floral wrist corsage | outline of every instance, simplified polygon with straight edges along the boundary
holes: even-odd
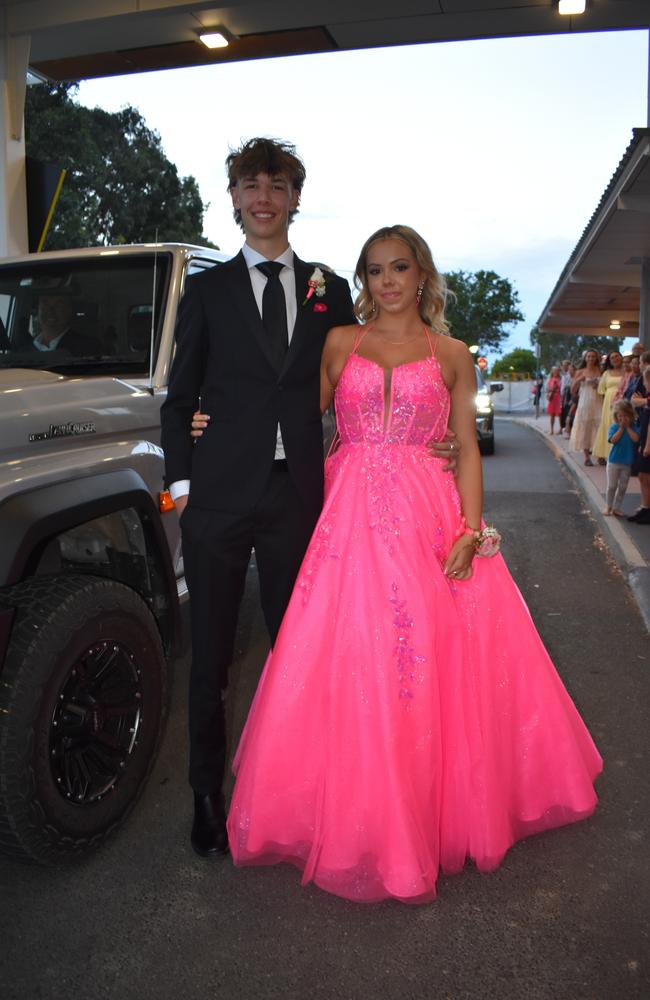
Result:
[[[500,551],[501,543],[501,535],[494,526],[485,526],[479,533],[475,543],[475,554],[480,557],[492,557]]]
[[[476,556],[483,557],[489,557],[493,556],[499,552],[501,544],[501,536],[494,526],[485,526],[478,530],[473,529],[467,526],[466,520],[463,516],[458,529],[454,538],[458,539],[466,534],[474,537],[474,552]]]

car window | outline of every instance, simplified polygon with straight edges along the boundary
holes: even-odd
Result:
[[[151,345],[158,337],[171,263],[170,253],[144,254],[61,260],[37,260],[0,266],[0,317],[2,321],[0,349],[0,367],[35,367],[61,371],[101,371],[108,369],[116,373],[143,373],[148,371]]]
[[[481,371],[477,365],[474,365],[475,371],[477,390],[480,391],[487,391],[487,386],[483,378]]]

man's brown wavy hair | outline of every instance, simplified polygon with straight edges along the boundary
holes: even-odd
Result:
[[[238,149],[231,149],[226,161],[229,191],[245,178],[255,177],[259,173],[265,173],[270,176],[283,175],[290,183],[293,189],[298,192],[298,205],[306,174],[306,170],[293,144],[280,140],[261,137],[256,137],[246,142]],[[234,217],[237,224],[243,229],[240,209],[234,209]],[[291,223],[298,211],[298,206],[289,212],[289,223]]]

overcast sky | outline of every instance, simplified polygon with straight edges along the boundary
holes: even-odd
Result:
[[[362,241],[379,226],[400,222],[413,226],[428,240],[440,269],[492,269],[514,282],[526,321],[516,327],[506,347],[529,346],[528,335],[631,139],[632,128],[647,126],[648,32],[609,32],[605,33],[448,43],[298,57],[169,71],[92,81],[80,85],[79,101],[111,111],[130,103],[139,109],[150,127],[160,132],[165,152],[183,175],[194,174],[208,208],[203,231],[226,252],[237,252],[242,238],[232,218],[223,163],[229,148],[254,135],[278,136],[296,143],[308,169],[301,210],[291,229],[291,243],[301,258],[322,260],[340,272],[352,272]]]

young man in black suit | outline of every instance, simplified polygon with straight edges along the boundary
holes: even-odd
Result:
[[[166,477],[181,516],[185,572],[190,595],[193,650],[189,700],[190,780],[196,803],[191,845],[205,857],[227,851],[222,785],[226,756],[223,698],[232,656],[238,612],[251,551],[255,547],[263,612],[272,642],[277,634],[303,555],[321,509],[323,489],[323,451],[319,391],[319,363],[325,336],[332,326],[355,322],[348,282],[328,272],[314,295],[309,293],[314,266],[300,261],[289,246],[288,227],[298,208],[305,170],[292,145],[256,138],[228,157],[229,186],[236,218],[247,240],[237,257],[189,279],[178,317],[177,346],[167,397],[162,409],[162,441],[166,462]],[[188,431],[199,398],[211,424],[194,447]]]

